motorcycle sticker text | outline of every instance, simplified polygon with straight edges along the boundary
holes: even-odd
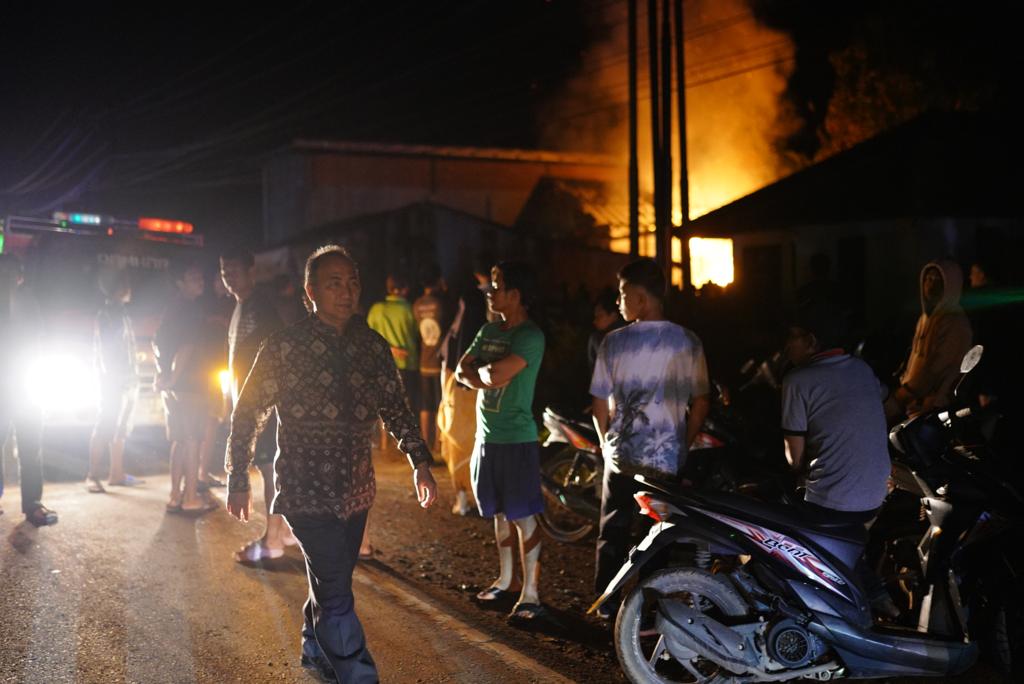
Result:
[[[703,513],[738,530],[751,539],[768,549],[773,556],[782,560],[806,577],[845,598],[845,593],[837,587],[846,586],[846,582],[829,568],[826,564],[801,545],[783,534],[738,520],[725,515],[702,510]]]

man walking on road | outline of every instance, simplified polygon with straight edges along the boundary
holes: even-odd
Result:
[[[287,518],[305,556],[309,585],[302,632],[302,664],[326,680],[365,684],[379,679],[354,607],[352,576],[368,511],[375,496],[375,481],[370,454],[373,426],[380,417],[414,467],[413,483],[422,508],[430,507],[437,493],[429,467],[432,459],[403,394],[402,385],[388,343],[354,315],[361,291],[357,265],[342,247],[325,246],[312,253],[305,267],[305,289],[313,308],[313,315],[275,334],[263,343],[233,413],[226,463],[229,480],[228,511],[241,520],[249,520],[252,500],[248,473],[257,434],[276,407],[279,418],[279,452],[275,463],[277,492],[270,510]]]

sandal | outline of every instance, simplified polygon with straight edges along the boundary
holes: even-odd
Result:
[[[145,484],[145,480],[135,477],[131,475],[125,474],[122,480],[108,482],[108,486],[123,487],[133,487],[143,485]]]
[[[106,493],[106,489],[103,487],[102,483],[98,480],[94,480],[90,481],[87,481],[87,490],[89,493],[100,494]]]
[[[284,548],[277,549],[266,547],[261,540],[255,540],[234,553],[234,558],[236,562],[243,563],[255,563],[264,560],[270,560],[279,558],[284,555]]]
[[[546,607],[539,603],[517,603],[508,617],[509,622],[525,625],[535,625],[542,621],[548,621],[550,617],[549,612]]]
[[[37,527],[52,525],[58,523],[58,517],[56,512],[49,509],[44,506],[40,505],[30,513],[26,514],[26,519],[32,524]]]
[[[358,560],[373,560],[375,553],[375,548],[371,545],[367,551],[360,550],[358,556]]]
[[[493,585],[476,594],[476,600],[485,603],[491,603],[505,600],[518,595],[521,591],[521,587],[517,588],[510,587],[506,590]]]
[[[185,506],[183,503],[178,510],[182,513],[196,515],[200,515],[211,511],[219,507],[218,503],[211,501],[202,501],[196,506]]]
[[[182,510],[181,502],[182,500],[182,495],[180,494],[176,496],[172,495],[165,507],[167,513],[180,513]]]

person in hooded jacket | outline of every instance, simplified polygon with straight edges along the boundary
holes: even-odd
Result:
[[[962,269],[954,262],[943,259],[928,263],[923,269],[920,278],[920,290],[922,313],[917,323],[909,356],[898,387],[888,398],[885,405],[887,418],[891,424],[906,416],[910,416],[948,405],[960,374],[959,370],[962,358],[970,348],[972,340],[972,327],[960,303],[963,281]]]

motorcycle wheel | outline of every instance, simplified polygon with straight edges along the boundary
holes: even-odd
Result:
[[[541,529],[553,540],[564,543],[578,541],[587,537],[595,528],[595,522],[587,517],[581,515],[565,504],[545,487],[543,487],[544,509],[538,519]],[[566,448],[541,463],[542,473],[564,487],[576,486],[569,482],[570,477],[589,484],[584,490],[594,488],[595,471],[586,463],[579,463],[574,473],[573,466],[576,451],[571,448]]]
[[[708,683],[723,684],[737,679],[734,675],[711,661],[698,656],[682,664],[670,656],[664,645],[664,640],[654,627],[657,600],[669,597],[700,609],[712,617],[743,616],[748,612],[747,604],[737,591],[725,581],[705,571],[693,568],[670,568],[653,574],[639,583],[622,604],[615,624],[614,638],[617,657],[625,675],[633,684]]]

